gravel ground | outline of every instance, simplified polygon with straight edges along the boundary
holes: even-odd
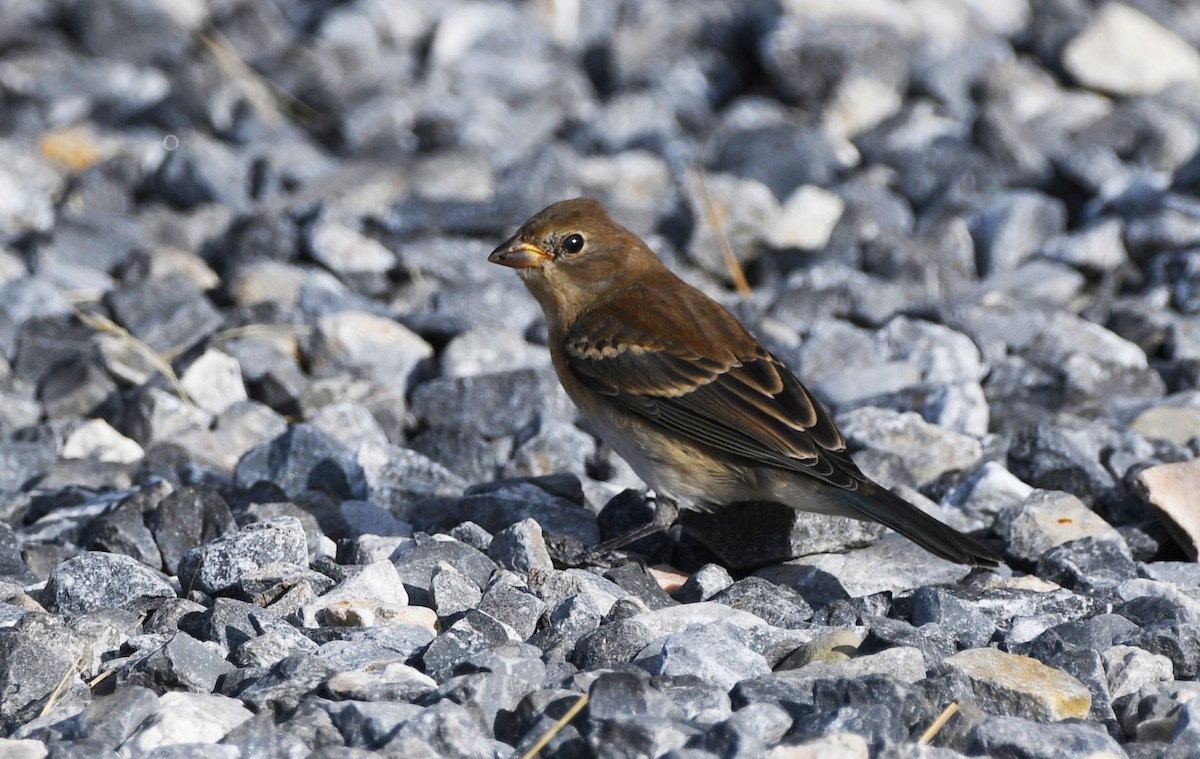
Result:
[[[1200,125],[1200,6],[1184,0],[861,0],[428,2],[424,0],[0,0],[0,755],[9,758],[522,757],[547,735],[541,756],[950,759],[954,757],[1183,759],[1200,744]],[[864,471],[1001,552],[1008,566],[971,574],[875,527],[751,503],[720,515],[686,515],[681,526],[636,545],[645,562],[571,566],[580,549],[648,520],[652,508],[632,471],[582,427],[549,368],[542,316],[515,276],[484,259],[525,218],[552,200],[596,196],[688,280],[728,305],[834,409]]]

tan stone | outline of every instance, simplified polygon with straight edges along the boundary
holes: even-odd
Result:
[[[1134,480],[1134,488],[1139,497],[1155,510],[1161,520],[1192,560],[1197,560],[1200,549],[1200,459],[1190,461],[1149,467],[1138,474]]]
[[[964,674],[971,682],[979,707],[990,713],[1036,719],[1040,721],[1057,721],[1070,718],[1085,718],[1090,711],[1091,697],[1088,687],[1071,675],[1043,664],[1035,659],[989,648],[965,650],[946,659],[946,664]]]

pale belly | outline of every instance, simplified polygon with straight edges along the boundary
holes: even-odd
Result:
[[[616,417],[605,410],[587,408],[577,400],[577,404],[595,427],[602,439],[625,460],[644,482],[657,493],[676,499],[682,505],[703,508],[708,504],[723,504],[762,497],[762,492],[756,487],[754,472],[749,468],[718,462],[710,449],[660,431],[636,417]]]

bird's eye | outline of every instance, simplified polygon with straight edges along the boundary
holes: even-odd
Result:
[[[565,251],[572,254],[580,252],[583,248],[585,244],[584,237],[578,233],[572,233],[564,239],[562,244]]]

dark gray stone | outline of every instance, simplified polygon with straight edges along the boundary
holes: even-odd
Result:
[[[1037,560],[1037,574],[1042,578],[1079,592],[1091,595],[1102,595],[1124,581],[1136,576],[1136,567],[1132,559],[1114,541],[1083,538],[1055,546]]]
[[[1088,755],[1109,752],[1119,756],[1122,752],[1121,748],[1107,733],[1084,724],[1043,724],[1014,717],[996,716],[987,718],[972,732],[970,750],[988,755],[1012,756],[1016,759],[1050,759],[1073,755]]]
[[[800,594],[788,587],[779,585],[759,577],[747,577],[735,582],[730,586],[714,594],[709,600],[754,614],[773,626],[791,629],[804,629],[812,616],[813,610]]]
[[[200,485],[182,488],[167,495],[160,500],[148,518],[148,526],[162,556],[162,564],[169,570],[175,570],[183,556],[187,551],[211,541],[236,528],[236,523],[227,504],[213,487]]]
[[[342,473],[343,481],[349,478],[351,451],[310,425],[299,424],[292,426],[282,435],[247,452],[238,463],[235,472],[235,480],[240,487],[247,488],[260,481],[268,481],[281,487],[289,496],[294,497],[309,488],[311,482],[323,466],[332,466]]]
[[[31,612],[22,617],[11,627],[0,629],[0,711],[6,731],[35,717],[52,693],[75,666],[75,660],[85,652],[86,641],[74,634],[59,616]],[[67,691],[59,698],[63,702],[90,700],[90,692],[77,678],[68,678]]]
[[[117,683],[143,686],[160,694],[181,689],[197,693],[209,693],[215,691],[219,677],[237,671],[221,654],[186,633],[178,632],[171,636],[165,644],[134,660],[117,673]]]
[[[496,568],[496,564],[480,551],[457,541],[430,540],[403,548],[392,560],[413,605],[433,606],[433,577],[439,563],[444,562],[452,566],[461,574],[468,578],[478,587],[485,587]]]
[[[114,291],[110,297],[110,305],[118,322],[149,347],[161,353],[183,352],[212,334],[221,325],[221,317],[212,304],[191,280],[180,274],[159,280],[147,280],[134,286]]]

